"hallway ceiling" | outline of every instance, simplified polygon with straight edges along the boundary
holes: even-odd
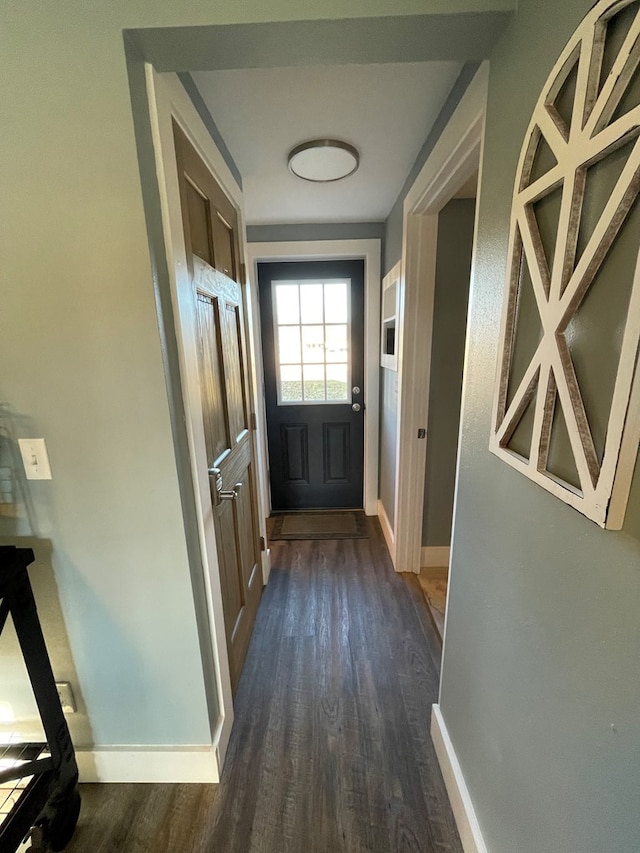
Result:
[[[249,69],[193,73],[193,78],[242,175],[247,224],[316,222],[385,221],[423,144],[463,65],[459,62],[385,63],[381,64]],[[338,138],[354,145],[361,154],[360,167],[354,175],[336,183],[312,184],[292,176],[287,167],[287,153],[297,144],[316,137]]]

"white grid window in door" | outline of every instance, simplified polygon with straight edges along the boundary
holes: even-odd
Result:
[[[350,403],[350,280],[331,280],[327,281],[279,281],[273,283],[273,309],[278,405]]]

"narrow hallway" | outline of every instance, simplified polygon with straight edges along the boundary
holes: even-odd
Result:
[[[236,715],[221,785],[81,785],[83,805],[78,830],[66,853],[210,853],[436,853],[463,853],[429,733],[431,704],[437,700],[440,646],[416,576],[394,573],[377,519],[367,518],[368,538],[339,540],[272,541],[272,573],[260,604],[255,628],[235,702]]]
[[[394,574],[377,520],[367,519],[369,539],[272,542],[272,574],[264,593],[236,701],[236,717],[217,805],[219,817],[212,838],[214,850],[274,853],[316,853],[366,851],[421,853],[462,850],[429,734],[431,703],[437,701],[439,650],[418,582]]]

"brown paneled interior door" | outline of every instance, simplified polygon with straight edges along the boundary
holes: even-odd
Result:
[[[249,395],[245,340],[243,290],[238,282],[240,266],[236,211],[182,131],[174,125],[185,239],[197,308],[198,354],[204,428],[212,503],[232,685],[235,692],[249,642],[262,589],[258,516],[257,481],[248,405]]]

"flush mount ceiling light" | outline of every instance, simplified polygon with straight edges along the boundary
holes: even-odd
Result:
[[[302,179],[314,182],[330,182],[342,179],[352,174],[357,170],[359,163],[359,154],[355,147],[342,141],[330,139],[314,139],[298,145],[291,150],[288,157],[288,164],[291,172]]]

